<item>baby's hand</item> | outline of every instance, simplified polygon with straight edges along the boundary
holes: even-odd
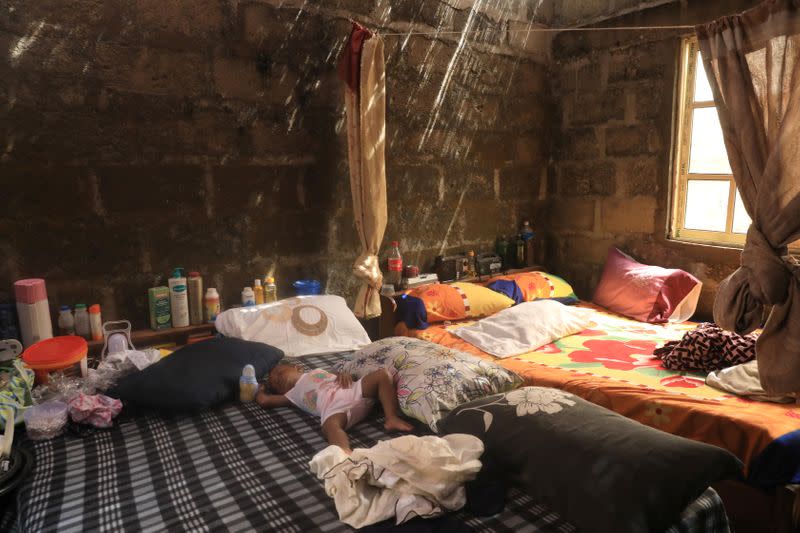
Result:
[[[352,385],[352,376],[348,373],[339,373],[337,376],[336,382],[338,386],[345,389],[349,389]]]

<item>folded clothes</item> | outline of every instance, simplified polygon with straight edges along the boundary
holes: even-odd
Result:
[[[761,385],[758,370],[757,360],[709,373],[706,379],[706,384],[717,389],[755,400],[779,403],[793,403],[797,400],[792,396],[775,396],[767,394]]]
[[[755,347],[757,335],[753,334],[743,336],[724,330],[714,323],[701,323],[693,330],[686,333],[680,341],[671,341],[654,351],[654,355],[660,359],[664,367],[671,370],[706,372],[714,371],[755,360]]]

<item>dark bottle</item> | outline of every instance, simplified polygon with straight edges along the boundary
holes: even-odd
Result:
[[[511,267],[508,264],[508,252],[509,244],[504,235],[497,238],[495,248],[496,254],[500,257],[503,264],[502,268],[505,270]]]
[[[522,268],[526,266],[525,257],[526,245],[521,235],[517,235],[513,245],[514,257],[514,262],[515,268]]]
[[[535,266],[534,233],[530,221],[525,218],[520,228],[520,234],[525,244],[525,266]]]

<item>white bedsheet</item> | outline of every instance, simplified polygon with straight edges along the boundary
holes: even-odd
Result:
[[[371,448],[356,448],[349,457],[339,446],[331,445],[315,455],[309,463],[311,471],[320,479],[324,480],[326,493],[334,499],[339,519],[356,529],[386,520],[395,515],[397,525],[417,516],[430,517],[461,508],[466,502],[464,483],[474,478],[482,466],[479,458],[483,452],[483,443],[472,435],[454,434],[443,437],[408,435],[380,442]]]

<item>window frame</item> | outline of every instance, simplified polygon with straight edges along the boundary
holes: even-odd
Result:
[[[732,232],[734,217],[737,188],[732,174],[695,174],[689,172],[694,109],[716,107],[715,101],[694,103],[694,97],[697,63],[695,59],[699,51],[697,36],[689,35],[682,38],[679,61],[676,122],[674,131],[675,137],[672,165],[673,169],[673,178],[670,194],[671,201],[668,238],[676,241],[743,249],[747,234]],[[689,180],[729,181],[728,207],[725,232],[685,228],[685,221],[688,185]],[[800,254],[800,239],[787,247],[792,254]]]

